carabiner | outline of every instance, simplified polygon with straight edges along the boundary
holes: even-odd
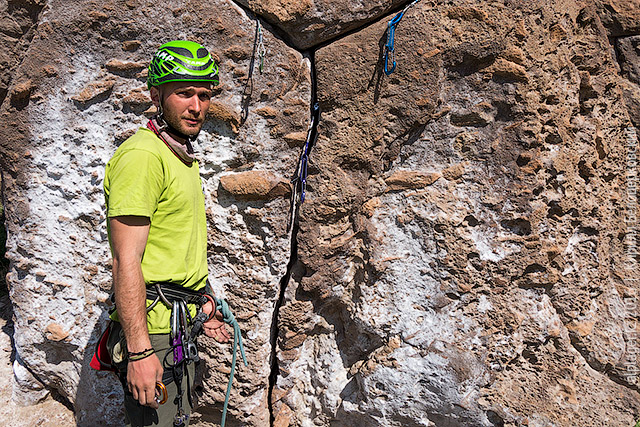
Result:
[[[171,316],[171,339],[177,339],[180,331],[179,326],[180,307],[178,301],[174,300],[172,305]]]
[[[386,51],[385,54],[385,58],[384,71],[387,76],[388,76],[393,73],[396,67],[396,63],[394,57],[392,49],[391,51]],[[392,66],[389,70],[388,63],[389,53],[393,54],[392,55]]]
[[[168,393],[165,385],[161,382],[157,382],[156,385],[156,395],[155,399],[157,403],[161,405],[165,403],[168,399]]]
[[[184,300],[180,300],[179,304],[180,306],[180,331],[183,336],[186,336],[186,329],[188,324],[187,320],[187,316],[188,314],[190,320],[190,314],[188,310],[188,306]]]
[[[261,74],[263,71],[264,63],[264,59],[266,54],[266,50],[264,46],[264,40],[262,28],[261,24],[259,19],[257,20],[258,30],[258,40],[257,49],[259,61],[259,70]]]
[[[184,412],[185,411],[180,408],[176,413],[174,417],[173,426],[176,427],[180,427],[185,426],[189,418],[189,415],[184,413]]]
[[[398,23],[402,17],[403,11],[394,18],[388,23],[387,36],[387,41],[385,45],[385,60],[384,71],[387,76],[394,72],[396,65],[394,53],[394,45],[395,29]],[[389,69],[388,63],[390,54],[391,56],[392,67]]]

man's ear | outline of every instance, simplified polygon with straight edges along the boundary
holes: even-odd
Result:
[[[160,108],[160,93],[157,87],[151,87],[150,89],[150,93],[151,99],[153,103],[156,108]]]

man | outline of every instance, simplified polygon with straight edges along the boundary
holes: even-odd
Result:
[[[125,411],[129,425],[173,425],[176,408],[172,403],[177,392],[175,381],[168,385],[169,402],[159,408],[157,383],[163,382],[163,360],[168,367],[173,359],[169,334],[171,330],[171,307],[161,302],[155,304],[147,313],[147,285],[167,282],[191,290],[204,290],[208,273],[206,254],[207,234],[204,201],[198,166],[191,143],[197,136],[204,122],[212,94],[212,86],[219,84],[217,65],[203,46],[189,41],[172,41],[160,47],[150,63],[147,82],[152,100],[159,113],[119,147],[106,167],[104,186],[107,211],[107,225],[113,260],[113,284],[117,311],[112,314],[113,324],[108,346],[113,362],[118,368],[125,391]],[[222,316],[208,301],[201,309],[208,315],[215,312],[204,324],[204,333],[220,342],[229,341],[229,335],[222,321]],[[180,406],[185,410],[181,421],[188,425],[189,406],[180,401]],[[195,316],[196,307],[189,304],[190,316]]]

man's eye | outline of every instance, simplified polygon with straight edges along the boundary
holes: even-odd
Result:
[[[200,99],[204,101],[212,99],[211,98],[211,94],[201,94],[200,97]]]

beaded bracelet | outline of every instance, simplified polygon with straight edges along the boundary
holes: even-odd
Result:
[[[144,359],[150,356],[156,352],[153,348],[149,348],[140,352],[130,353],[128,353],[129,361],[136,361]]]

